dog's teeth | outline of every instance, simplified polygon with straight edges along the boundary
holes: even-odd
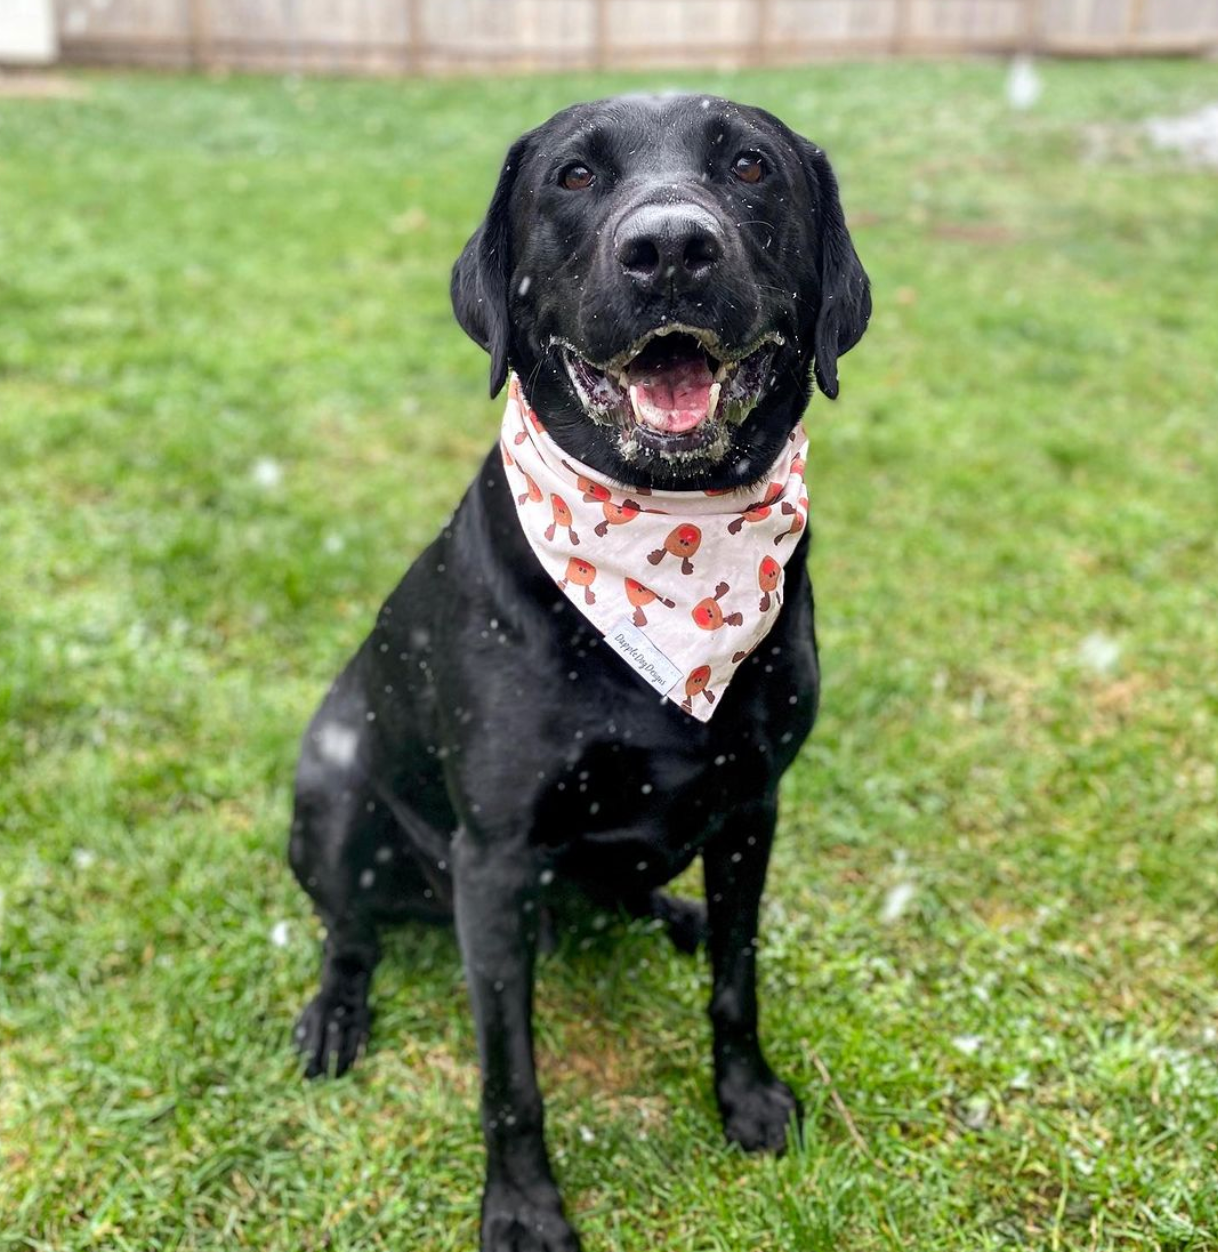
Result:
[[[624,370],[619,372],[617,379],[618,384],[623,390],[628,391],[630,390],[631,386],[627,372]]]
[[[727,379],[727,367],[726,363],[721,363],[716,371],[714,375],[714,380],[716,384],[720,384]]]
[[[638,385],[629,385],[628,390],[633,411],[636,421],[643,422],[638,394],[639,390]]]
[[[719,400],[721,388],[720,382],[715,382],[710,389],[707,413],[707,420],[713,420]]]

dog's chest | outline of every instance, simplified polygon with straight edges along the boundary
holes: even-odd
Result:
[[[580,682],[571,682],[572,700],[552,708],[548,730],[549,757],[542,753],[546,782],[537,799],[536,833],[544,843],[644,865],[647,877],[661,883],[681,871],[728,814],[771,793],[811,726],[815,703],[815,664],[810,645],[796,656],[784,655],[785,645],[777,642],[746,665],[710,724],[702,724],[654,696],[610,654],[596,664],[597,648],[585,657]]]
[[[620,741],[599,743],[574,758],[539,796],[534,828],[537,839],[561,854],[569,868],[582,867],[586,873],[629,873],[644,886],[664,883],[686,868],[722,817],[743,798],[764,788],[764,771],[759,761],[743,762],[737,754],[721,754],[708,760],[673,750],[639,751]]]
[[[450,711],[437,728],[452,764],[447,785],[461,787],[466,803],[510,826],[526,826],[535,841],[557,849],[576,846],[646,863],[658,881],[680,870],[727,814],[771,794],[811,726],[816,704],[817,678],[811,604],[801,548],[793,558],[790,588],[769,634],[739,668],[707,721],[700,721],[659,695],[612,650],[594,626],[556,589],[521,536],[514,508],[505,508],[497,471],[479,483],[454,520],[453,537],[420,562],[432,575],[430,675],[436,683],[429,706]],[[422,606],[416,566],[394,620]]]

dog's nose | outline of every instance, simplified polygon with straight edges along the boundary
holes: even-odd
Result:
[[[618,228],[614,239],[616,257],[625,273],[639,286],[648,289],[669,286],[676,292],[690,292],[706,284],[723,254],[723,234],[715,218],[706,210],[696,205],[645,205],[631,213]]]

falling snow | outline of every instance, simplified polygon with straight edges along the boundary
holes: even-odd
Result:
[[[324,724],[320,729],[317,736],[318,749],[323,758],[332,764],[342,767],[347,767],[353,763],[358,745],[358,733],[351,728],[334,722]]]
[[[991,1108],[990,1102],[982,1097],[973,1097],[965,1103],[960,1112],[961,1120],[966,1127],[973,1130],[980,1130],[984,1128],[989,1120]]]
[[[1011,108],[1021,111],[1026,111],[1035,105],[1040,98],[1043,91],[1043,82],[1032,59],[1026,55],[1012,59],[1005,86],[1006,98]]]
[[[901,918],[912,903],[916,895],[916,887],[912,882],[904,881],[896,884],[886,893],[880,916],[881,921],[887,924],[892,924]]]
[[[1116,668],[1121,655],[1121,647],[1118,641],[1104,633],[1096,631],[1083,638],[1078,651],[1078,658],[1081,665],[1099,675],[1104,676],[1110,675]]]
[[[1174,117],[1149,118],[1144,125],[1151,142],[1156,148],[1177,152],[1193,164],[1218,167],[1218,103],[1213,103],[1190,113]]]
[[[263,457],[256,460],[251,469],[251,476],[255,484],[261,488],[269,490],[278,487],[282,482],[284,474],[281,464],[272,457]]]

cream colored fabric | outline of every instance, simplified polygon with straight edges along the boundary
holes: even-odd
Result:
[[[742,492],[657,491],[615,485],[565,454],[548,435],[513,374],[501,434],[501,450],[521,526],[535,554],[563,592],[641,679],[700,721],[708,721],[740,663],[762,642],[777,616],[783,597],[784,568],[807,521],[808,501],[804,475],[808,442],[801,425],[796,427],[763,482]]]

